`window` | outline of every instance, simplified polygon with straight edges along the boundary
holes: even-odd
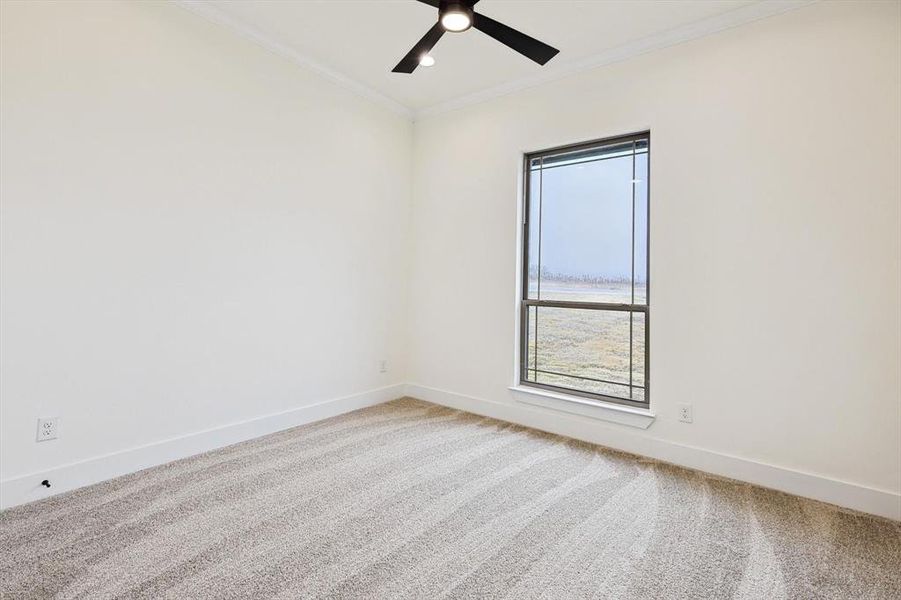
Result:
[[[649,325],[648,284],[648,229],[649,133],[644,133],[529,154],[525,158],[525,197],[523,235],[523,278],[521,308],[520,384],[602,400],[643,407],[649,407],[648,355]]]

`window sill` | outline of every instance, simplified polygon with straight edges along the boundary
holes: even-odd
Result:
[[[646,409],[636,408],[552,392],[526,386],[517,385],[509,387],[517,401],[536,406],[589,417],[643,429],[647,429],[656,418],[654,413]]]

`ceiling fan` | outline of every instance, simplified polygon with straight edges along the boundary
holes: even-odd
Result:
[[[428,54],[447,30],[454,33],[463,32],[472,27],[486,34],[539,64],[544,65],[560,51],[490,18],[474,12],[473,7],[479,0],[417,0],[423,3],[437,8],[439,12],[439,19],[397,65],[392,71],[396,73],[412,73],[421,63],[426,65],[433,64]]]

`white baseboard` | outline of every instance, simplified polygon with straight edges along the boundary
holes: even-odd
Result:
[[[509,404],[486,400],[415,384],[398,384],[191,434],[0,481],[0,509],[38,500],[137,471],[290,428],[392,400],[406,395],[442,405],[590,442],[679,465],[901,521],[901,494],[828,478],[703,449],[637,435],[631,431],[597,427],[587,421],[566,413],[523,404]],[[39,486],[42,479],[51,479],[53,487],[49,489]]]
[[[598,427],[567,413],[519,404],[510,404],[486,400],[415,384],[407,384],[405,395],[442,405],[564,436],[570,437],[678,465],[762,486],[864,512],[901,521],[901,494],[784,468],[734,456],[639,435],[625,429],[621,431]]]
[[[0,481],[0,509],[42,499],[116,477],[297,426],[317,421],[402,397],[405,390],[405,384],[397,384],[353,395],[332,399],[276,414],[268,415],[232,424],[76,462],[39,472]],[[53,486],[49,489],[39,485],[44,478],[50,480]]]

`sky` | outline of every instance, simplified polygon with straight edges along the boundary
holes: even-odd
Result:
[[[629,280],[631,272],[632,200],[632,156],[625,156],[581,164],[556,167],[533,172],[530,186],[532,214],[530,218],[530,265],[537,263],[537,200],[541,201],[541,270],[568,275]],[[636,192],[636,281],[644,281],[646,246],[647,186],[647,155],[637,155],[635,164]]]

